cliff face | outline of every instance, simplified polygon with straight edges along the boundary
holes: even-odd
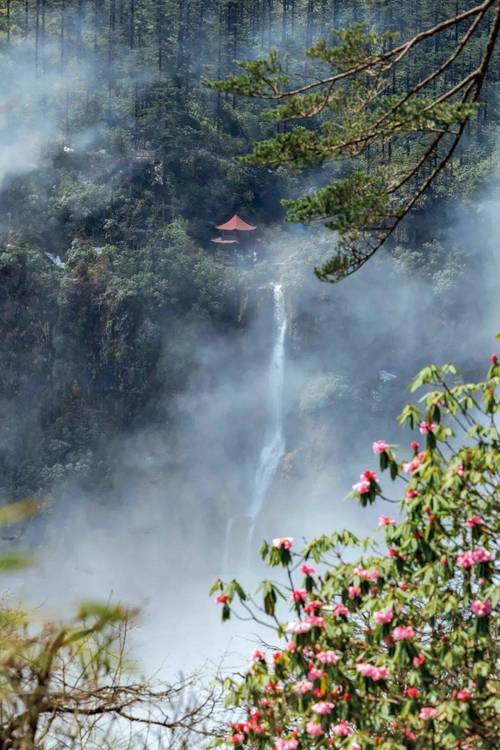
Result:
[[[208,332],[230,337],[246,324],[241,312],[236,273],[212,260],[190,242],[181,228],[172,227],[159,246],[152,241],[138,252],[130,247],[74,245],[62,268],[55,265],[39,251],[25,246],[6,245],[0,255],[0,355],[1,359],[0,398],[4,406],[0,450],[2,493],[9,497],[26,494],[71,476],[92,484],[108,481],[113,466],[113,441],[146,424],[167,424],[175,395],[183,391],[193,369],[197,368],[197,352]]]

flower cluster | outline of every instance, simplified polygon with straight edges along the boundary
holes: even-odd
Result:
[[[423,435],[436,432],[438,428],[438,424],[434,423],[435,422],[430,423],[424,420],[420,422],[419,428],[419,432]]]
[[[384,515],[378,517],[378,525],[382,527],[387,526],[391,526],[395,525],[396,522],[394,518],[390,516]]]
[[[405,640],[414,638],[415,634],[414,630],[412,626],[399,626],[394,628],[392,632],[392,636],[396,642],[397,641]]]
[[[403,462],[402,467],[405,474],[413,474],[419,470],[426,459],[426,454],[424,451],[420,451],[410,462]]]
[[[354,574],[358,576],[360,579],[375,582],[377,582],[379,575],[379,571],[378,567],[374,567],[370,569],[366,569],[356,565],[353,569]]]
[[[370,493],[370,492],[377,483],[378,479],[377,475],[374,471],[368,470],[364,470],[360,475],[360,481],[352,486],[353,491],[361,495]]]
[[[393,619],[394,615],[392,607],[382,611],[375,612],[374,617],[374,621],[378,624],[386,624],[390,623]]]
[[[290,550],[292,547],[294,541],[293,537],[280,537],[272,540],[272,547],[279,549]]]
[[[484,525],[484,521],[481,517],[477,515],[473,515],[465,522],[465,526],[469,529],[474,529],[472,528],[480,527]]]
[[[471,612],[479,618],[487,617],[491,613],[492,609],[492,604],[490,600],[474,600],[471,604]]]
[[[368,678],[376,682],[387,679],[389,675],[389,671],[387,667],[377,667],[373,665],[366,663],[358,663],[356,666],[357,671],[364,677]]]
[[[472,551],[466,551],[460,552],[457,556],[457,563],[459,567],[466,568],[470,568],[474,565],[491,561],[492,557],[490,552],[476,546]]]
[[[386,452],[390,450],[390,444],[385,441],[385,440],[380,439],[375,441],[374,441],[372,445],[372,449],[375,454],[381,454]]]

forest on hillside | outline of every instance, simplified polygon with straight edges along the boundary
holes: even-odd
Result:
[[[493,353],[500,299],[498,118],[500,109],[500,2],[496,0],[59,0],[0,0],[0,571],[8,574],[0,608],[0,749],[109,748],[188,750],[216,745],[251,750],[494,750],[497,676],[492,668],[495,535],[494,502],[498,486],[498,356]],[[254,595],[232,577],[260,578],[264,564],[273,569]],[[385,545],[367,538],[383,501],[392,503],[377,520]],[[372,456],[394,484],[388,494],[371,468]],[[246,224],[241,231],[223,228],[236,213]],[[129,641],[139,654],[140,668],[127,661]],[[409,381],[421,402],[406,408]],[[230,636],[213,627],[221,612]],[[248,641],[258,646],[246,668]],[[35,556],[28,569],[19,547]],[[144,666],[160,680],[140,678]],[[25,603],[42,614],[26,616]]]
[[[0,16],[2,83],[2,147],[0,221],[2,245],[1,333],[2,361],[2,484],[5,494],[18,497],[75,473],[92,481],[106,476],[111,457],[109,437],[154,418],[169,423],[169,397],[178,394],[195,364],[195,342],[186,340],[184,321],[193,321],[192,336],[203,336],[204,324],[236,337],[248,323],[256,297],[243,306],[253,275],[223,263],[210,242],[216,225],[237,211],[261,228],[281,225],[285,213],[279,199],[299,195],[308,177],[287,166],[271,169],[243,163],[235,157],[248,153],[256,139],[272,135],[288,125],[262,120],[263,103],[207,88],[206,82],[235,73],[234,59],[250,60],[276,47],[295,68],[309,69],[304,49],[330,30],[358,23],[405,38],[470,6],[467,2],[422,3],[340,2],[226,2],[115,0],[103,2],[52,0],[3,1]],[[404,273],[421,275],[447,287],[468,273],[481,274],[484,261],[445,237],[451,206],[458,196],[471,208],[477,188],[493,173],[492,155],[496,138],[498,65],[492,64],[480,112],[468,123],[459,155],[426,201],[398,232],[392,244]],[[407,86],[443,57],[443,43],[430,39],[400,84]],[[484,41],[481,31],[447,75],[450,85],[459,78]],[[393,159],[390,143],[365,159]],[[306,278],[315,260],[306,253],[299,271]],[[446,32],[444,43],[453,45],[461,31],[458,25]],[[321,183],[323,170],[309,169],[310,176]],[[167,395],[160,413],[155,404],[159,393]]]

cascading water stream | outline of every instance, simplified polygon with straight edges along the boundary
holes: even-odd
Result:
[[[231,533],[236,519],[244,514],[250,521],[250,526],[248,531],[247,540],[248,548],[251,544],[256,522],[262,510],[271,485],[285,451],[285,443],[283,425],[283,399],[285,360],[285,339],[287,327],[287,321],[283,289],[281,283],[273,283],[273,294],[274,338],[269,371],[268,386],[268,399],[270,419],[263,447],[261,451],[249,508],[246,514],[241,513],[229,519],[226,530],[224,570],[228,568]]]

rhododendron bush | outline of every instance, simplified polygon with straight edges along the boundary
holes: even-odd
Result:
[[[254,652],[245,675],[225,680],[228,703],[237,708],[224,743],[231,747],[261,750],[300,750],[330,747],[363,750],[376,747],[385,750],[460,748],[478,750],[497,747],[496,713],[500,707],[496,649],[498,631],[493,618],[499,590],[495,588],[496,510],[500,485],[500,438],[495,422],[500,367],[494,354],[485,383],[462,384],[453,365],[427,367],[414,379],[410,390],[425,389],[420,405],[407,405],[399,419],[418,433],[407,456],[381,438],[373,443],[374,459],[380,466],[364,470],[351,495],[363,505],[395,503],[380,515],[377,539],[359,539],[349,530],[322,536],[301,548],[288,536],[264,544],[260,552],[268,567],[284,569],[283,582],[263,581],[255,597],[246,593],[237,581],[218,581],[213,588],[225,619],[241,613],[273,628],[274,641]],[[377,472],[394,483],[394,498]]]

